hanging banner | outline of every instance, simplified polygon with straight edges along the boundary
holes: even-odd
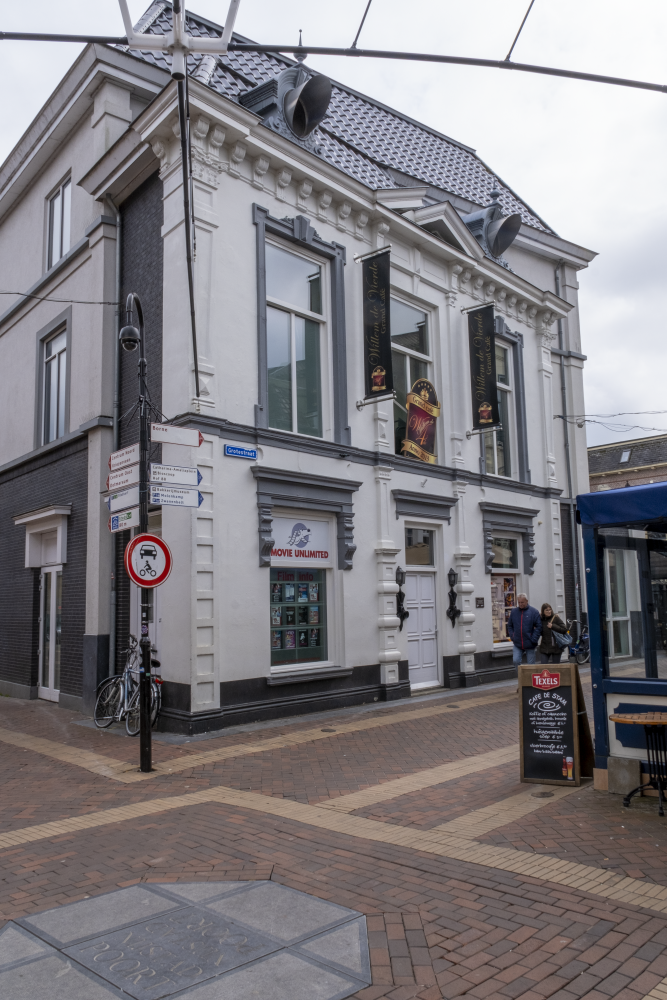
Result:
[[[500,423],[496,376],[494,314],[493,304],[468,313],[469,340],[471,379],[473,430],[491,429]]]
[[[402,451],[405,456],[410,455],[430,464],[435,464],[437,460],[436,447],[436,420],[440,413],[440,407],[434,387],[427,379],[419,379],[414,384],[411,391],[407,396],[407,404],[408,410],[406,436],[402,444]]]
[[[390,332],[390,248],[362,261],[364,353],[365,381],[365,398],[370,399],[393,392],[393,381]]]

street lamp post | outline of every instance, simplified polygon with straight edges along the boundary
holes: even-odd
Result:
[[[126,302],[126,323],[119,335],[121,346],[130,353],[139,348],[138,374],[139,380],[139,408],[140,430],[139,455],[139,534],[148,532],[148,491],[149,405],[146,380],[147,368],[145,353],[144,325],[143,312],[139,297],[136,293],[129,293]],[[152,619],[153,593],[151,588],[141,587],[141,634],[140,641],[141,657],[140,682],[140,771],[149,773],[152,769],[151,726],[151,645],[148,628],[149,623]],[[138,321],[138,330],[133,324],[133,314],[136,310]]]

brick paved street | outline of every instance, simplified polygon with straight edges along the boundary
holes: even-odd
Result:
[[[534,786],[520,785],[515,746],[519,742],[515,684],[242,728],[210,740],[154,741],[157,772],[144,782],[122,770],[138,759],[138,742],[80,725],[80,716],[43,702],[0,699],[0,768],[3,794],[0,831],[0,915],[3,922],[138,882],[165,883],[268,879],[367,914],[373,985],[356,995],[366,1000],[470,996],[477,998],[640,1000],[667,978],[667,836],[652,799],[623,809],[619,799],[588,787],[551,798],[533,798]],[[422,835],[498,802],[508,809],[499,820],[485,818],[469,839],[442,839],[431,849]],[[578,887],[557,880],[553,858],[586,866]],[[89,828],[54,833],[37,825],[83,817]],[[368,790],[368,803],[346,811],[344,796]],[[111,777],[94,771],[100,760],[120,762]],[[124,817],[110,822],[99,811],[127,808]],[[414,791],[390,783],[412,776]],[[436,767],[439,784],[428,784],[428,773]],[[607,868],[612,882],[594,881]],[[369,797],[384,784],[382,802]],[[628,903],[626,889],[642,904]],[[1,837],[14,832],[15,843]]]

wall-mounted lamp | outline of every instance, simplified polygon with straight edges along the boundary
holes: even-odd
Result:
[[[405,610],[404,605],[405,596],[401,588],[402,588],[406,580],[406,572],[399,566],[396,567],[395,580],[399,588],[396,598],[397,604],[397,616],[400,620],[399,631],[402,631],[404,621],[409,615],[409,611]]]
[[[448,573],[448,581],[450,589],[448,594],[449,600],[449,606],[446,613],[452,623],[452,627],[455,627],[457,618],[461,615],[460,609],[456,606],[457,594],[454,589],[458,579],[458,575],[451,567]]]

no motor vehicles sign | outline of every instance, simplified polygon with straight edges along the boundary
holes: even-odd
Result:
[[[125,548],[124,561],[126,571],[131,580],[139,586],[153,588],[166,581],[170,574],[172,566],[172,557],[169,547],[160,537],[147,533],[136,535]]]

